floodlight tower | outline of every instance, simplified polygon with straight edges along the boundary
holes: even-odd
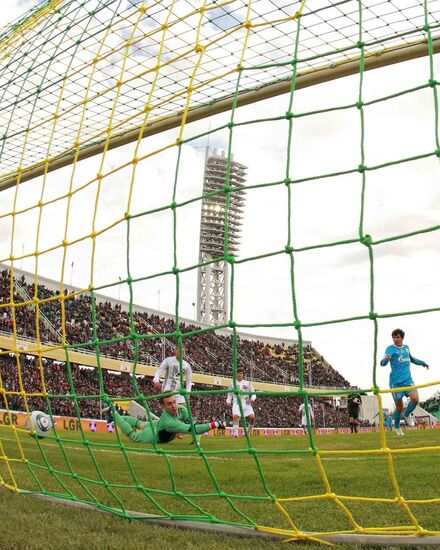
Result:
[[[211,150],[208,146],[206,150],[203,195],[223,190],[227,180],[229,167],[229,184],[232,188],[230,195],[229,207],[226,211],[226,194],[222,192],[202,199],[200,233],[199,264],[206,264],[198,268],[197,305],[197,321],[212,325],[225,323],[228,318],[228,262],[221,259],[211,262],[217,258],[222,258],[225,253],[225,238],[226,220],[228,229],[227,248],[227,253],[235,254],[239,251],[240,236],[245,200],[245,191],[236,189],[244,186],[247,167],[227,157],[224,151]]]

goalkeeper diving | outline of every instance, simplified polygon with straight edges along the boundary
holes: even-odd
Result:
[[[163,407],[163,412],[160,417],[151,414],[152,422],[144,422],[137,418],[130,416],[122,416],[116,411],[113,412],[114,422],[121,432],[125,435],[134,443],[168,443],[176,438],[177,434],[192,434],[194,429],[195,434],[201,434],[214,429],[219,429],[224,430],[225,426],[221,421],[217,421],[205,423],[194,423],[190,417],[186,408],[178,404],[175,396],[161,398],[160,400]]]

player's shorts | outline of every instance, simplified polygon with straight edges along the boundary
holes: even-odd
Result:
[[[181,404],[185,406],[186,406],[186,404],[184,396],[179,394],[177,394],[175,395],[176,399],[176,403],[179,404]]]
[[[349,407],[348,410],[349,417],[354,419],[358,419],[359,415],[359,407],[357,406],[355,407]]]
[[[407,397],[416,390],[406,390],[408,391],[404,391],[392,392],[392,396],[395,402],[400,400],[404,398],[403,397],[407,396]],[[390,387],[392,388],[397,387],[405,387],[414,385],[414,381],[410,378],[404,381],[400,381],[397,383],[390,383]]]
[[[251,415],[254,415],[254,411],[251,405],[243,405],[242,408],[244,417],[247,417]],[[241,414],[240,407],[237,405],[233,405],[232,412],[233,416],[239,416],[240,418]]]

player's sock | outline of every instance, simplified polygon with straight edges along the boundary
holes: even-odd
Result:
[[[254,427],[254,422],[249,422],[247,427],[248,433],[249,434],[250,434]]]
[[[356,423],[354,423],[354,432],[357,433],[358,433],[358,424]]]
[[[353,423],[351,422],[349,423],[351,432],[352,433],[354,432]]]
[[[232,436],[237,437],[238,435],[238,430],[239,424],[237,423],[233,423],[232,434]]]
[[[404,416],[407,417],[409,416],[411,412],[413,412],[417,405],[418,404],[413,403],[413,401],[410,401],[404,412]]]
[[[394,426],[396,429],[400,428],[400,424],[401,412],[396,409],[394,412]]]

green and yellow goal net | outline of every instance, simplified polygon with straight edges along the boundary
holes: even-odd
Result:
[[[282,330],[299,344],[299,384],[284,391],[258,391],[258,399],[298,397],[306,403],[319,392],[307,386],[304,333],[315,327],[344,326],[348,337],[353,326],[361,324],[370,339],[369,382],[361,390],[377,396],[382,426],[384,401],[391,393],[375,371],[380,359],[379,332],[385,322],[405,316],[435,316],[440,309],[434,287],[431,304],[387,309],[377,302],[377,281],[383,276],[381,258],[394,253],[392,246],[404,242],[411,248],[439,231],[439,222],[426,215],[397,231],[384,223],[377,235],[370,230],[373,215],[367,200],[373,188],[406,172],[416,185],[438,181],[440,148],[436,53],[439,48],[440,0],[325,0],[45,0],[0,32],[0,262],[8,271],[9,293],[0,304],[0,316],[11,318],[10,332],[2,333],[0,394],[7,421],[0,425],[0,485],[14,491],[81,503],[128,518],[264,533],[292,540],[335,540],[331,536],[375,536],[433,540],[440,532],[436,510],[440,502],[437,484],[414,482],[416,471],[433,478],[440,442],[433,431],[399,444],[382,428],[368,439],[340,439],[328,444],[311,432],[308,438],[243,438],[237,443],[215,435],[200,446],[134,446],[118,434],[95,434],[79,429],[77,436],[57,428],[44,440],[33,439],[12,421],[14,397],[30,415],[33,399],[40,398],[50,414],[55,401],[69,402],[79,420],[82,400],[137,400],[149,409],[156,396],[141,390],[137,376],[152,373],[140,363],[140,347],[145,339],[173,338],[177,346],[217,329],[229,329],[232,339],[231,379],[237,381],[239,331]],[[181,331],[181,318],[188,315],[188,296],[199,267],[197,223],[203,199],[219,196],[225,205],[223,254],[204,263],[226,262],[230,270],[228,319],[223,325]],[[317,250],[332,254],[346,249],[364,258],[362,276],[368,288],[360,313],[346,316],[342,301],[317,318],[304,318],[302,259]],[[259,175],[252,173],[244,188],[248,196],[245,217],[252,216],[256,194],[269,210],[272,197],[279,197],[282,208],[253,241],[258,244],[238,255],[230,252],[230,198],[244,191],[229,178],[233,156],[250,166],[259,156],[268,160]],[[256,309],[249,322],[240,315],[243,272],[252,281],[271,264],[277,273],[246,301],[255,304],[284,280],[285,319]],[[330,223],[315,219],[316,209],[301,210],[299,190],[325,189],[330,203],[345,201],[350,233],[334,238]],[[112,344],[123,342],[133,350],[130,396],[105,386],[105,354]],[[129,305],[130,331],[103,338],[97,311],[98,295],[122,295]],[[407,140],[396,149],[397,135],[386,125],[372,129],[373,111],[380,108],[384,120],[399,100],[424,123],[418,139],[407,126]],[[153,333],[136,322],[136,303],[155,308],[156,292],[163,284],[162,299],[172,303],[175,330]],[[218,192],[202,193],[203,160],[198,147],[224,147],[227,169],[225,184]],[[74,341],[70,336],[66,312],[85,295],[91,303],[86,320],[92,327],[89,341]],[[75,386],[71,363],[83,364],[89,350],[99,373],[99,386],[92,396]],[[44,359],[61,360],[70,384],[54,393],[46,384]],[[50,346],[40,335],[42,314],[52,307],[58,311],[59,339]],[[298,226],[311,222],[327,226],[321,241],[297,241]],[[387,66],[393,85],[386,94],[368,84],[368,75]],[[42,391],[30,389],[23,372],[26,356],[33,355]],[[16,293],[22,268],[33,274],[33,296]],[[22,346],[27,327],[17,324],[18,312],[29,311],[35,336]],[[392,72],[417,60],[417,83]],[[44,275],[59,282],[57,291],[47,296],[41,289]],[[223,387],[198,390],[201,399],[228,393]],[[426,204],[436,201],[432,185],[423,186]],[[15,369],[18,387],[8,386],[6,370]],[[368,154],[373,141],[381,141],[381,156]],[[327,271],[316,266],[319,284],[324,290]],[[349,138],[337,145],[342,125]],[[333,389],[327,395],[349,395],[350,391]],[[434,369],[427,387],[439,384]],[[305,121],[313,121],[312,130],[303,130]],[[387,218],[377,203],[377,216]]]

